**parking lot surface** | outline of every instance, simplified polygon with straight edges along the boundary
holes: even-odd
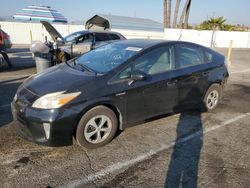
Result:
[[[216,110],[210,113],[188,112],[168,116],[129,128],[119,134],[109,145],[93,150],[87,150],[76,145],[54,148],[42,146],[29,142],[16,135],[10,109],[10,103],[18,87],[27,77],[35,72],[34,63],[28,49],[18,47],[12,49],[9,54],[14,66],[13,70],[1,66],[0,75],[0,182],[1,187],[131,187],[226,187],[249,187],[250,183],[250,77],[250,50],[233,50],[232,59],[232,64],[229,68],[230,76],[222,101]],[[225,50],[218,50],[225,54]]]

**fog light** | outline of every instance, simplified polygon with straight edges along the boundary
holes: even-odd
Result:
[[[43,125],[45,133],[46,139],[49,139],[50,135],[50,123],[43,123]]]

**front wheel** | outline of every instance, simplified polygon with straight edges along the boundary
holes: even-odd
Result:
[[[206,93],[206,94],[203,101],[207,111],[211,111],[215,109],[217,107],[222,96],[222,90],[220,85],[218,84],[212,84],[214,85],[210,86]]]
[[[110,109],[104,106],[97,106],[89,111],[85,114],[84,114],[79,123],[77,127],[76,134],[76,140],[79,145],[88,148],[92,149],[95,148],[102,146],[110,142],[113,138],[114,137],[117,130],[118,124],[116,116],[114,112]]]

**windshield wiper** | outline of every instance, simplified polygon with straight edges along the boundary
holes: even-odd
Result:
[[[79,66],[89,72],[97,74],[96,73],[96,72],[87,66],[83,64],[77,63],[76,64],[76,59],[74,59],[73,62],[75,66]]]
[[[75,65],[75,60],[76,58],[74,58],[65,62],[67,65],[73,68],[72,64]],[[73,63],[72,63],[73,62]]]

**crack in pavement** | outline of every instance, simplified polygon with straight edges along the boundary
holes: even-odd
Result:
[[[87,158],[89,162],[88,165],[89,163],[89,167],[94,174],[96,172],[92,165],[92,161],[91,160],[88,152],[86,152],[88,151],[84,149],[83,151],[84,151]],[[94,187],[99,188],[98,184],[94,181],[96,180],[93,180],[92,183],[96,186]]]

